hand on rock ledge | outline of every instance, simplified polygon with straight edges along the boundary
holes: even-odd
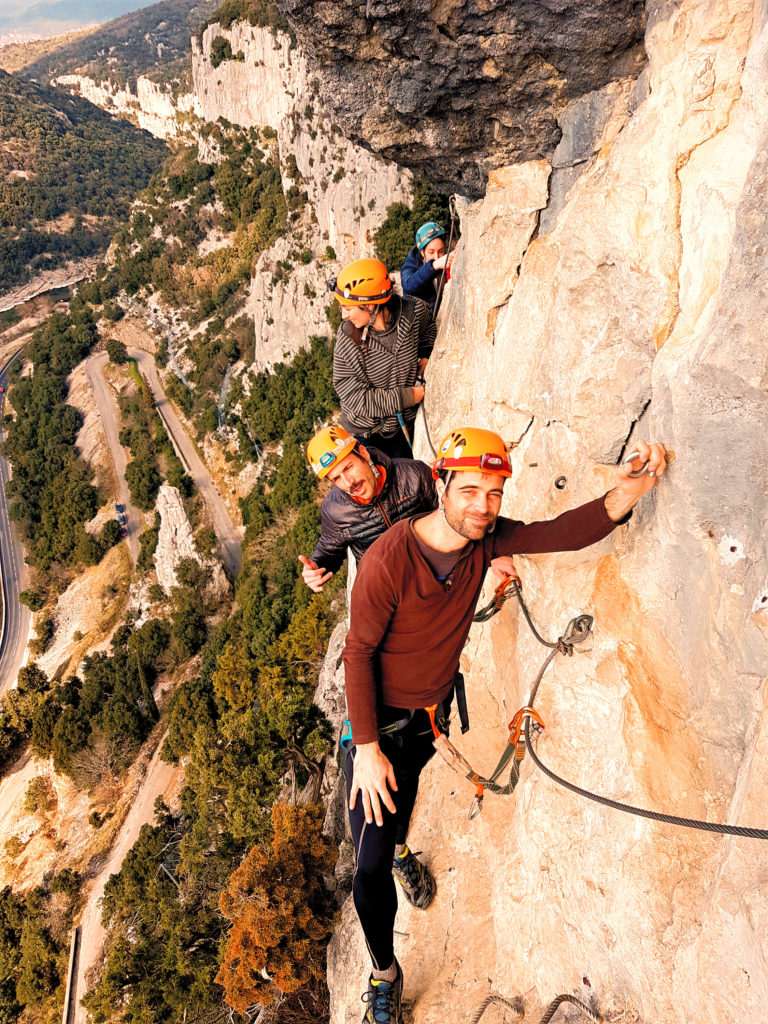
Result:
[[[637,453],[635,458],[624,462],[615,468],[616,486],[605,496],[605,508],[610,519],[617,523],[624,518],[642,496],[651,491],[656,485],[659,478],[665,473],[667,466],[667,451],[662,443],[649,444],[641,439],[633,442],[632,451]],[[642,475],[633,478],[631,474],[644,467],[647,471]]]

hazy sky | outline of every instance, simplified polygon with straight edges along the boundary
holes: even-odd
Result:
[[[0,37],[12,32],[50,36],[91,24],[105,22],[120,15],[149,5],[154,0],[0,0]]]

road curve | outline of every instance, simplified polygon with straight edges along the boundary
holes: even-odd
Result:
[[[117,481],[118,501],[123,507],[126,519],[127,541],[132,560],[136,564],[139,554],[140,546],[138,538],[143,526],[140,514],[130,503],[130,496],[125,477],[125,472],[128,461],[126,451],[119,440],[120,418],[116,401],[103,375],[103,369],[108,357],[106,352],[98,352],[88,357],[86,364],[86,374],[105,433],[115,470]]]
[[[213,528],[217,537],[223,561],[233,580],[238,576],[242,563],[242,553],[241,538],[231,518],[224,501],[214,484],[209,472],[200,458],[194,445],[185,430],[174,408],[167,398],[158,374],[153,355],[141,349],[128,349],[129,356],[137,361],[142,374],[148,382],[153,393],[157,410],[167,429],[175,448],[202,497],[211,515]]]
[[[18,596],[24,586],[26,575],[23,549],[15,528],[9,519],[6,495],[6,484],[10,478],[11,472],[9,463],[0,455],[0,570],[3,588],[2,612],[4,627],[0,641],[0,696],[14,684],[23,660],[30,628],[31,614],[29,608],[19,603]],[[18,355],[18,351],[0,370],[0,387],[7,388],[6,372]],[[0,444],[6,439],[2,423],[5,394],[0,394]]]

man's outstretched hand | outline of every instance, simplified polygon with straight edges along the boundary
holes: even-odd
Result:
[[[321,593],[324,585],[331,579],[333,573],[324,569],[305,556],[299,555],[299,559],[302,564],[302,576],[305,583],[314,593]]]
[[[511,556],[501,556],[491,560],[490,567],[499,581],[503,580],[511,576],[520,588],[522,588],[522,584]]]
[[[664,445],[660,443],[649,444],[642,439],[632,440],[631,447],[632,452],[637,452],[637,457],[631,462],[623,463],[615,468],[616,485],[605,497],[605,506],[608,517],[617,523],[632,509],[639,499],[652,490],[667,469],[667,454]],[[647,463],[647,472],[633,479],[630,474],[640,469]]]
[[[392,764],[381,751],[378,742],[373,742],[357,745],[355,752],[353,777],[350,794],[349,809],[354,809],[359,794],[361,795],[366,823],[371,824],[374,820],[380,827],[383,823],[381,803],[394,814],[396,809],[390,792],[398,789]]]

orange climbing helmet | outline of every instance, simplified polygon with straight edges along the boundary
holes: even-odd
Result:
[[[354,261],[343,268],[336,277],[329,280],[329,288],[341,305],[375,305],[385,303],[393,293],[392,282],[384,264],[377,259],[365,258]]]
[[[432,468],[432,476],[437,479],[441,471],[470,471],[492,473],[511,478],[512,472],[510,455],[507,446],[501,437],[495,432],[480,428],[468,427],[451,431],[444,439],[438,450],[438,457]]]
[[[320,479],[324,478],[333,466],[353,450],[357,444],[357,440],[343,428],[336,425],[331,425],[321,429],[309,441],[307,447],[307,455],[311,468]]]

